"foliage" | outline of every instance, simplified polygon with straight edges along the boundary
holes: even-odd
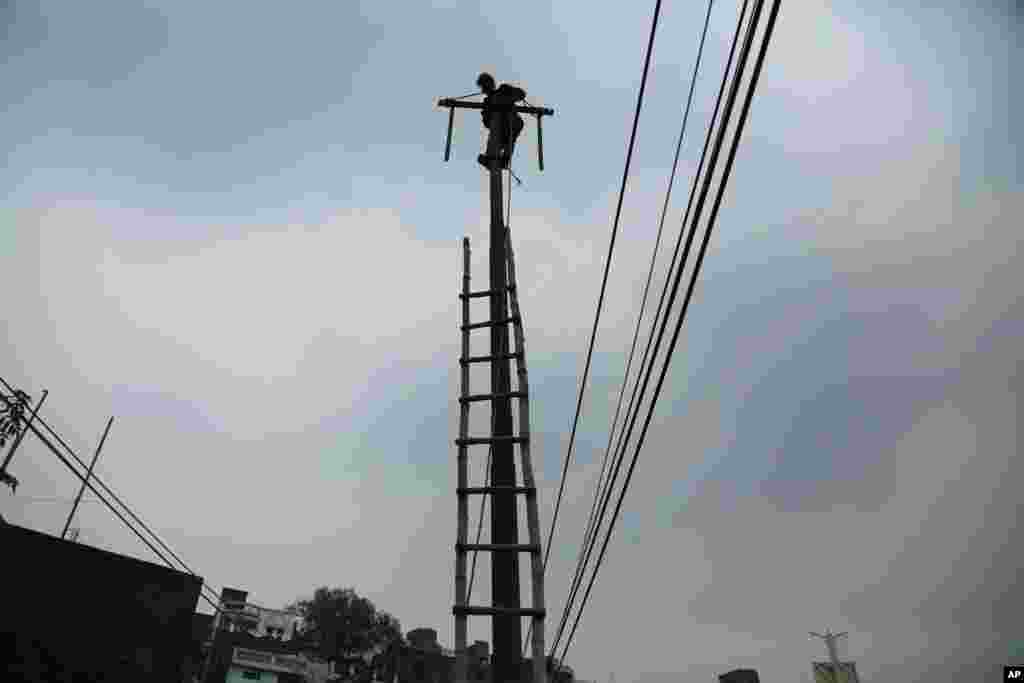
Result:
[[[22,430],[22,424],[27,406],[30,400],[29,395],[20,390],[15,390],[11,397],[0,393],[0,449],[4,448],[9,440],[17,439]],[[16,477],[5,470],[0,468],[0,483],[11,487],[14,493],[19,483]]]
[[[26,407],[30,398],[24,391],[16,390],[12,396],[0,395],[2,402],[0,406],[0,448],[4,447],[9,439],[15,437],[20,433]]]
[[[360,596],[351,588],[346,589],[321,587],[316,589],[312,598],[297,601],[286,608],[294,611],[302,617],[303,623],[299,630],[298,637],[309,642],[324,659],[336,660],[374,653],[403,638],[399,621],[386,612],[379,611],[369,599]]]

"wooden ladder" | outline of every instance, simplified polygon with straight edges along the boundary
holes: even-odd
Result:
[[[468,669],[467,656],[468,616],[491,616],[513,614],[532,617],[532,683],[547,683],[544,647],[544,573],[536,485],[530,453],[529,395],[522,320],[516,288],[515,267],[510,231],[506,228],[508,319],[475,323],[470,322],[470,299],[491,297],[491,291],[471,292],[470,287],[470,246],[468,237],[463,240],[464,267],[462,300],[462,344],[460,362],[461,374],[459,436],[457,440],[457,476],[458,518],[456,552],[455,603],[453,610],[455,618],[456,683],[467,683]],[[487,480],[482,487],[470,487],[468,479],[468,447],[474,445],[491,445],[499,440],[518,444],[521,460],[522,486],[511,487],[511,493],[526,495],[528,543],[509,545],[469,543],[469,496],[508,492],[510,487],[492,487]],[[532,576],[532,608],[507,608],[469,605],[467,590],[467,558],[470,551],[495,551],[512,550],[530,553]],[[469,436],[469,408],[474,403],[507,397],[518,399],[519,435],[498,437],[473,438]],[[491,363],[499,360],[515,360],[517,385],[509,394],[470,394],[470,364]],[[510,353],[507,348],[498,356],[487,355],[474,357],[470,355],[470,331],[509,323],[513,325],[514,350]]]

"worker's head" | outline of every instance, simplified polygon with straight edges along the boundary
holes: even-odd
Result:
[[[495,90],[496,86],[494,78],[488,73],[484,72],[479,75],[476,82],[477,86],[480,87],[482,92],[489,94]]]

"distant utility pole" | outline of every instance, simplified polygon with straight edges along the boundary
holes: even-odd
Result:
[[[841,669],[840,663],[836,648],[835,641],[839,638],[846,636],[849,632],[844,632],[836,634],[831,633],[827,628],[825,633],[821,634],[813,632],[808,633],[811,637],[820,638],[825,642],[827,648],[830,661],[833,667],[833,672],[834,680],[838,683]]]
[[[92,460],[88,468],[86,476],[83,480],[80,488],[68,516],[61,534],[61,538],[64,539],[83,495],[88,482],[91,477],[94,466],[99,456],[109,432],[114,418],[112,415],[109,419]]]

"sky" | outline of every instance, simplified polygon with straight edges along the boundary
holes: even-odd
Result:
[[[104,2],[101,6],[16,0],[0,8],[0,144],[8,161],[0,170],[0,269],[7,282],[0,338],[0,377],[34,395],[50,390],[42,415],[86,460],[112,414],[115,420],[97,468],[99,475],[210,585],[242,588],[259,604],[278,608],[324,585],[353,587],[410,628],[428,626],[452,646],[461,238],[471,237],[473,284],[486,278],[487,181],[474,159],[484,139],[474,112],[457,115],[451,162],[442,162],[447,116],[435,100],[470,92],[481,69],[526,88],[530,103],[556,109],[545,123],[545,171],[538,173],[533,122],[518,145],[510,216],[524,320],[541,522],[548,527],[570,432],[636,101],[654,3],[383,3]],[[1020,435],[1024,319],[1020,217],[1023,213],[1020,89],[1011,88],[1011,64],[1024,63],[1022,12],[1013,3],[843,4],[785,0],[708,255],[616,532],[567,660],[581,678],[627,682],[707,681],[732,668],[755,667],[765,681],[806,681],[826,650],[807,631],[849,631],[840,654],[856,662],[863,680],[983,681],[1024,654],[1021,626]],[[654,242],[706,5],[667,1],[662,12],[596,349],[547,578],[549,643],[563,608],[609,432]],[[0,493],[0,512],[10,522],[58,535],[78,485],[40,443],[26,439],[11,468],[22,486]],[[738,12],[738,4],[717,0],[665,230],[674,244]],[[156,559],[102,504],[85,502],[76,517],[81,542],[146,559]],[[482,559],[473,602],[489,603],[489,565]],[[653,285],[659,293],[669,257],[662,247]],[[469,636],[489,640],[489,623],[476,617]],[[487,428],[486,414],[476,410],[473,431]]]

